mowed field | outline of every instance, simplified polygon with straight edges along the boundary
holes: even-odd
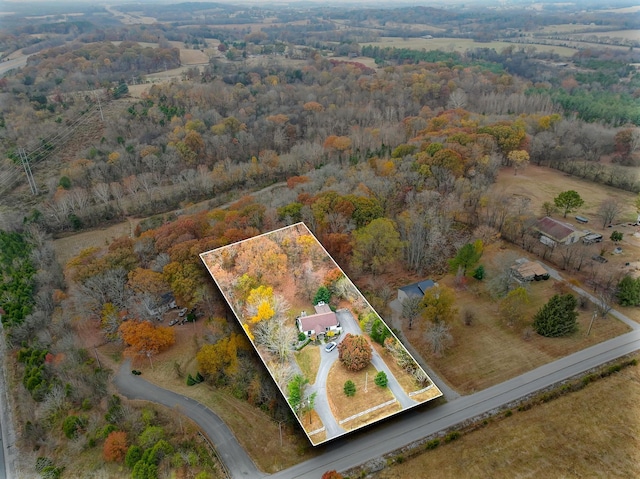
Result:
[[[553,203],[553,199],[561,192],[568,190],[576,190],[586,203],[579,210],[579,214],[590,219],[588,229],[601,230],[601,225],[596,216],[598,208],[605,199],[615,198],[623,204],[623,210],[619,220],[631,221],[636,218],[634,202],[637,196],[633,193],[584,180],[553,169],[533,165],[529,165],[515,176],[512,169],[502,169],[499,174],[497,182],[493,187],[494,191],[506,193],[515,196],[530,198],[530,210],[536,214],[542,215],[542,206],[545,201]],[[629,168],[629,174],[638,174],[638,168]],[[569,215],[571,219],[575,215]]]
[[[614,375],[591,384],[581,390],[523,412],[514,411],[511,417],[491,420],[487,426],[463,436],[455,441],[388,468],[370,477],[377,479],[429,478],[434,474],[441,478],[483,478],[502,479],[543,477],[556,478],[629,478],[640,477],[640,387],[640,366],[631,366]]]
[[[380,41],[374,42],[362,43],[363,46],[378,46],[382,48],[405,48],[419,50],[437,50],[463,52],[479,48],[492,48],[499,52],[504,49],[510,47],[523,47],[529,45],[534,46],[538,51],[553,52],[559,55],[569,57],[574,55],[578,50],[573,48],[551,45],[545,45],[533,43],[514,43],[497,41],[489,42],[476,42],[471,39],[451,38],[435,38],[431,39],[413,38],[404,39],[396,37],[381,37]]]

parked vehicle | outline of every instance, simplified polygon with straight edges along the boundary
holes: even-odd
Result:
[[[137,370],[133,370],[130,372],[134,375],[141,375],[142,373],[141,371]]]
[[[582,238],[583,243],[586,244],[592,244],[597,243],[602,241],[603,237],[601,234],[595,233],[591,233]]]
[[[181,317],[182,317],[187,313],[188,309],[186,308],[182,308],[179,312],[178,314],[180,318]]]
[[[334,350],[337,346],[337,343],[333,341],[332,341],[325,346],[325,350],[326,352],[330,352]]]

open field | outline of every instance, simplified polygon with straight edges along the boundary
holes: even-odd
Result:
[[[640,41],[640,30],[618,30],[614,31],[605,31],[593,32],[585,34],[581,34],[571,35],[577,38],[586,38],[590,36],[604,37],[617,38],[628,40]]]
[[[538,215],[542,215],[542,203],[547,202],[553,202],[553,198],[563,191],[576,190],[586,202],[579,210],[579,214],[590,219],[588,228],[601,232],[601,225],[596,216],[598,208],[605,199],[616,198],[625,206],[619,219],[629,221],[636,219],[634,202],[637,195],[630,192],[584,180],[552,169],[533,165],[529,165],[515,176],[512,169],[502,169],[492,190],[530,199],[530,210]],[[629,174],[637,174],[637,168],[629,168]],[[569,215],[572,219],[574,215]]]
[[[640,410],[637,406],[640,401],[640,366],[627,368],[614,375],[591,384],[581,390],[523,412],[514,412],[510,418],[492,420],[486,427],[464,435],[458,440],[386,469],[373,476],[377,479],[393,479],[425,477],[425,471],[437,471],[438,477],[490,477],[496,479],[511,479],[517,477],[586,477],[628,478],[640,476]]]
[[[91,247],[104,248],[114,240],[124,236],[131,236],[139,220],[131,218],[126,222],[122,222],[103,228],[76,233],[58,238],[53,243],[57,260],[63,267],[69,260],[77,255],[83,250]]]
[[[404,39],[396,37],[381,37],[381,40],[377,42],[362,43],[363,46],[367,45],[378,46],[382,48],[388,47],[395,48],[404,48],[420,50],[437,50],[462,52],[479,48],[492,48],[499,52],[504,49],[515,45],[522,46],[532,45],[539,51],[552,52],[568,57],[574,55],[578,50],[573,48],[551,45],[545,45],[534,43],[519,43],[515,44],[510,42],[495,41],[491,42],[476,42],[471,39],[451,38],[438,38],[428,39],[416,38]]]
[[[533,33],[537,35],[542,34],[555,34],[562,33],[560,34],[575,33],[580,33],[593,31],[594,32],[601,31],[604,27],[601,25],[577,24],[570,24],[566,24],[548,25],[537,28]]]
[[[628,13],[633,13],[640,12],[640,6],[630,6],[632,7],[615,8],[611,9],[601,10],[602,12],[615,13],[621,13],[619,14]]]

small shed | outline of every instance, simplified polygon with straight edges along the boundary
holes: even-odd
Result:
[[[511,267],[514,277],[520,281],[530,281],[544,279],[548,279],[549,275],[548,271],[538,262],[522,259],[517,261],[515,265]]]
[[[426,291],[431,288],[437,285],[434,281],[430,279],[426,279],[419,282],[415,283],[402,287],[398,289],[398,300],[401,304],[405,300],[412,296],[423,297]]]

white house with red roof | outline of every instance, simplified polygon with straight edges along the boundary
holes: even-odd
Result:
[[[342,329],[336,314],[331,309],[328,304],[321,302],[314,306],[316,313],[311,315],[301,315],[295,321],[300,332],[304,333],[309,337],[317,337],[326,335],[328,332],[332,331],[337,335]]]

